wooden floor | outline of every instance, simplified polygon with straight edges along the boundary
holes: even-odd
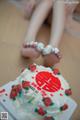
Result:
[[[27,32],[28,24],[29,22],[23,18],[23,17],[22,13],[13,6],[10,4],[5,0],[0,0],[0,86],[1,86],[11,80],[13,80],[19,75],[22,68],[33,61],[23,59],[20,54],[20,49],[23,39],[24,41],[26,30]],[[61,51],[63,54],[63,58],[59,66],[60,69],[65,78],[68,79],[69,84],[70,84],[73,91],[73,96],[72,96],[76,101],[78,105],[78,107],[72,118],[72,120],[80,120],[80,52],[79,54],[80,48],[80,39],[76,39],[78,38],[72,36],[65,32],[63,36],[62,42],[60,47]],[[38,37],[38,39],[42,39],[47,40],[49,39],[49,35],[50,31],[49,28],[44,26],[40,31]],[[43,62],[42,58],[40,58],[33,62],[35,62],[39,64],[43,64]]]

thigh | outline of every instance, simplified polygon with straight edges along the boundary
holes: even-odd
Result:
[[[36,12],[38,15],[39,16],[42,18],[44,14],[45,17],[47,13],[47,16],[53,6],[52,2],[53,3],[52,1],[54,0],[41,0],[37,5],[34,11],[33,16]]]

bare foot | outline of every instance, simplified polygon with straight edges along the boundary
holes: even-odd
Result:
[[[47,66],[45,67],[49,66],[49,67],[53,66],[58,63],[59,63],[61,58],[60,53],[56,54],[52,53],[50,54],[49,54],[45,56],[44,57],[44,66]],[[58,55],[59,55],[59,56],[58,57]]]
[[[46,48],[50,48],[46,50],[49,50],[49,53],[45,55],[43,55],[44,61],[44,66],[48,66],[49,67],[53,66],[58,63],[59,63],[61,58],[62,58],[62,56],[58,49],[56,48],[52,48],[54,49],[53,53],[51,47],[49,44]]]
[[[26,43],[28,44],[24,43],[21,50],[21,52],[22,56],[26,58],[36,59],[37,58],[40,56],[41,52],[44,47],[45,46],[41,43],[33,42],[31,43]]]

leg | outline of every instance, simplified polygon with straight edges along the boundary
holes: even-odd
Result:
[[[52,6],[52,0],[45,0],[41,1],[41,2],[37,7],[34,12],[32,17],[30,23],[27,33],[24,43],[25,46],[27,42],[35,41],[37,34],[41,26],[46,18],[48,13],[50,10]],[[26,57],[32,58],[36,58],[41,54],[33,48],[31,47],[27,48],[29,47],[24,47],[23,45],[22,51],[22,55]]]
[[[23,0],[24,4],[24,17],[28,19],[30,18],[37,4],[37,1],[35,0],[26,0],[28,1]]]
[[[51,44],[56,47],[58,47],[61,40],[65,25],[66,20],[68,15],[72,13],[74,10],[77,4],[67,5],[66,5],[64,0],[61,1],[63,2],[56,1],[55,3],[55,7],[53,12],[54,16],[52,20],[52,28],[51,35],[50,44]]]
[[[50,45],[52,45],[54,47],[58,47],[61,40],[62,34],[63,34],[65,19],[65,11],[64,2],[62,2],[56,1],[54,5],[55,5],[53,12],[54,16],[52,20],[52,28],[51,32]],[[53,53],[46,55],[44,60],[47,62],[45,63],[47,66],[51,66],[59,62],[61,57],[60,53],[58,52],[57,54]]]

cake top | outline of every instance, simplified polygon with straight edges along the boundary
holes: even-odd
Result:
[[[67,82],[61,74],[58,69],[54,68],[46,67],[40,65],[32,64],[33,65],[29,65],[28,68],[25,69],[17,79],[20,86],[16,85],[18,86],[18,89],[23,89],[23,91],[27,90],[27,94],[26,95],[24,91],[24,93],[27,97],[28,95],[27,101],[29,97],[29,100],[32,95],[35,99],[36,102],[36,100],[38,101],[43,100],[45,98],[51,98],[54,102],[57,107],[59,107],[65,104],[66,102],[66,97],[70,95],[71,95],[71,90],[68,83]],[[15,86],[14,88],[15,84],[12,89],[13,92],[15,88]],[[14,98],[14,95],[13,97],[11,93],[11,98]],[[15,96],[17,95],[16,93]]]
[[[32,114],[33,115],[32,118],[35,117],[39,118],[40,117],[47,115],[58,117],[58,113],[61,113],[69,108],[68,98],[72,93],[69,85],[62,75],[61,74],[58,69],[54,68],[46,67],[39,65],[35,64],[31,64],[25,69],[21,72],[20,76],[16,78],[16,80],[10,82],[2,87],[2,90],[0,90],[0,94],[2,99],[2,104],[6,104],[5,105],[9,112],[14,111],[15,111],[14,114],[15,116],[15,112],[18,111],[18,115],[17,117],[21,118],[20,114],[20,110],[24,111],[22,112],[21,112],[22,117],[26,118],[26,113],[30,115],[30,118]],[[22,114],[24,113],[25,115]],[[35,120],[35,118],[33,119]],[[16,110],[13,110],[14,109]],[[13,112],[12,113],[13,115]]]

